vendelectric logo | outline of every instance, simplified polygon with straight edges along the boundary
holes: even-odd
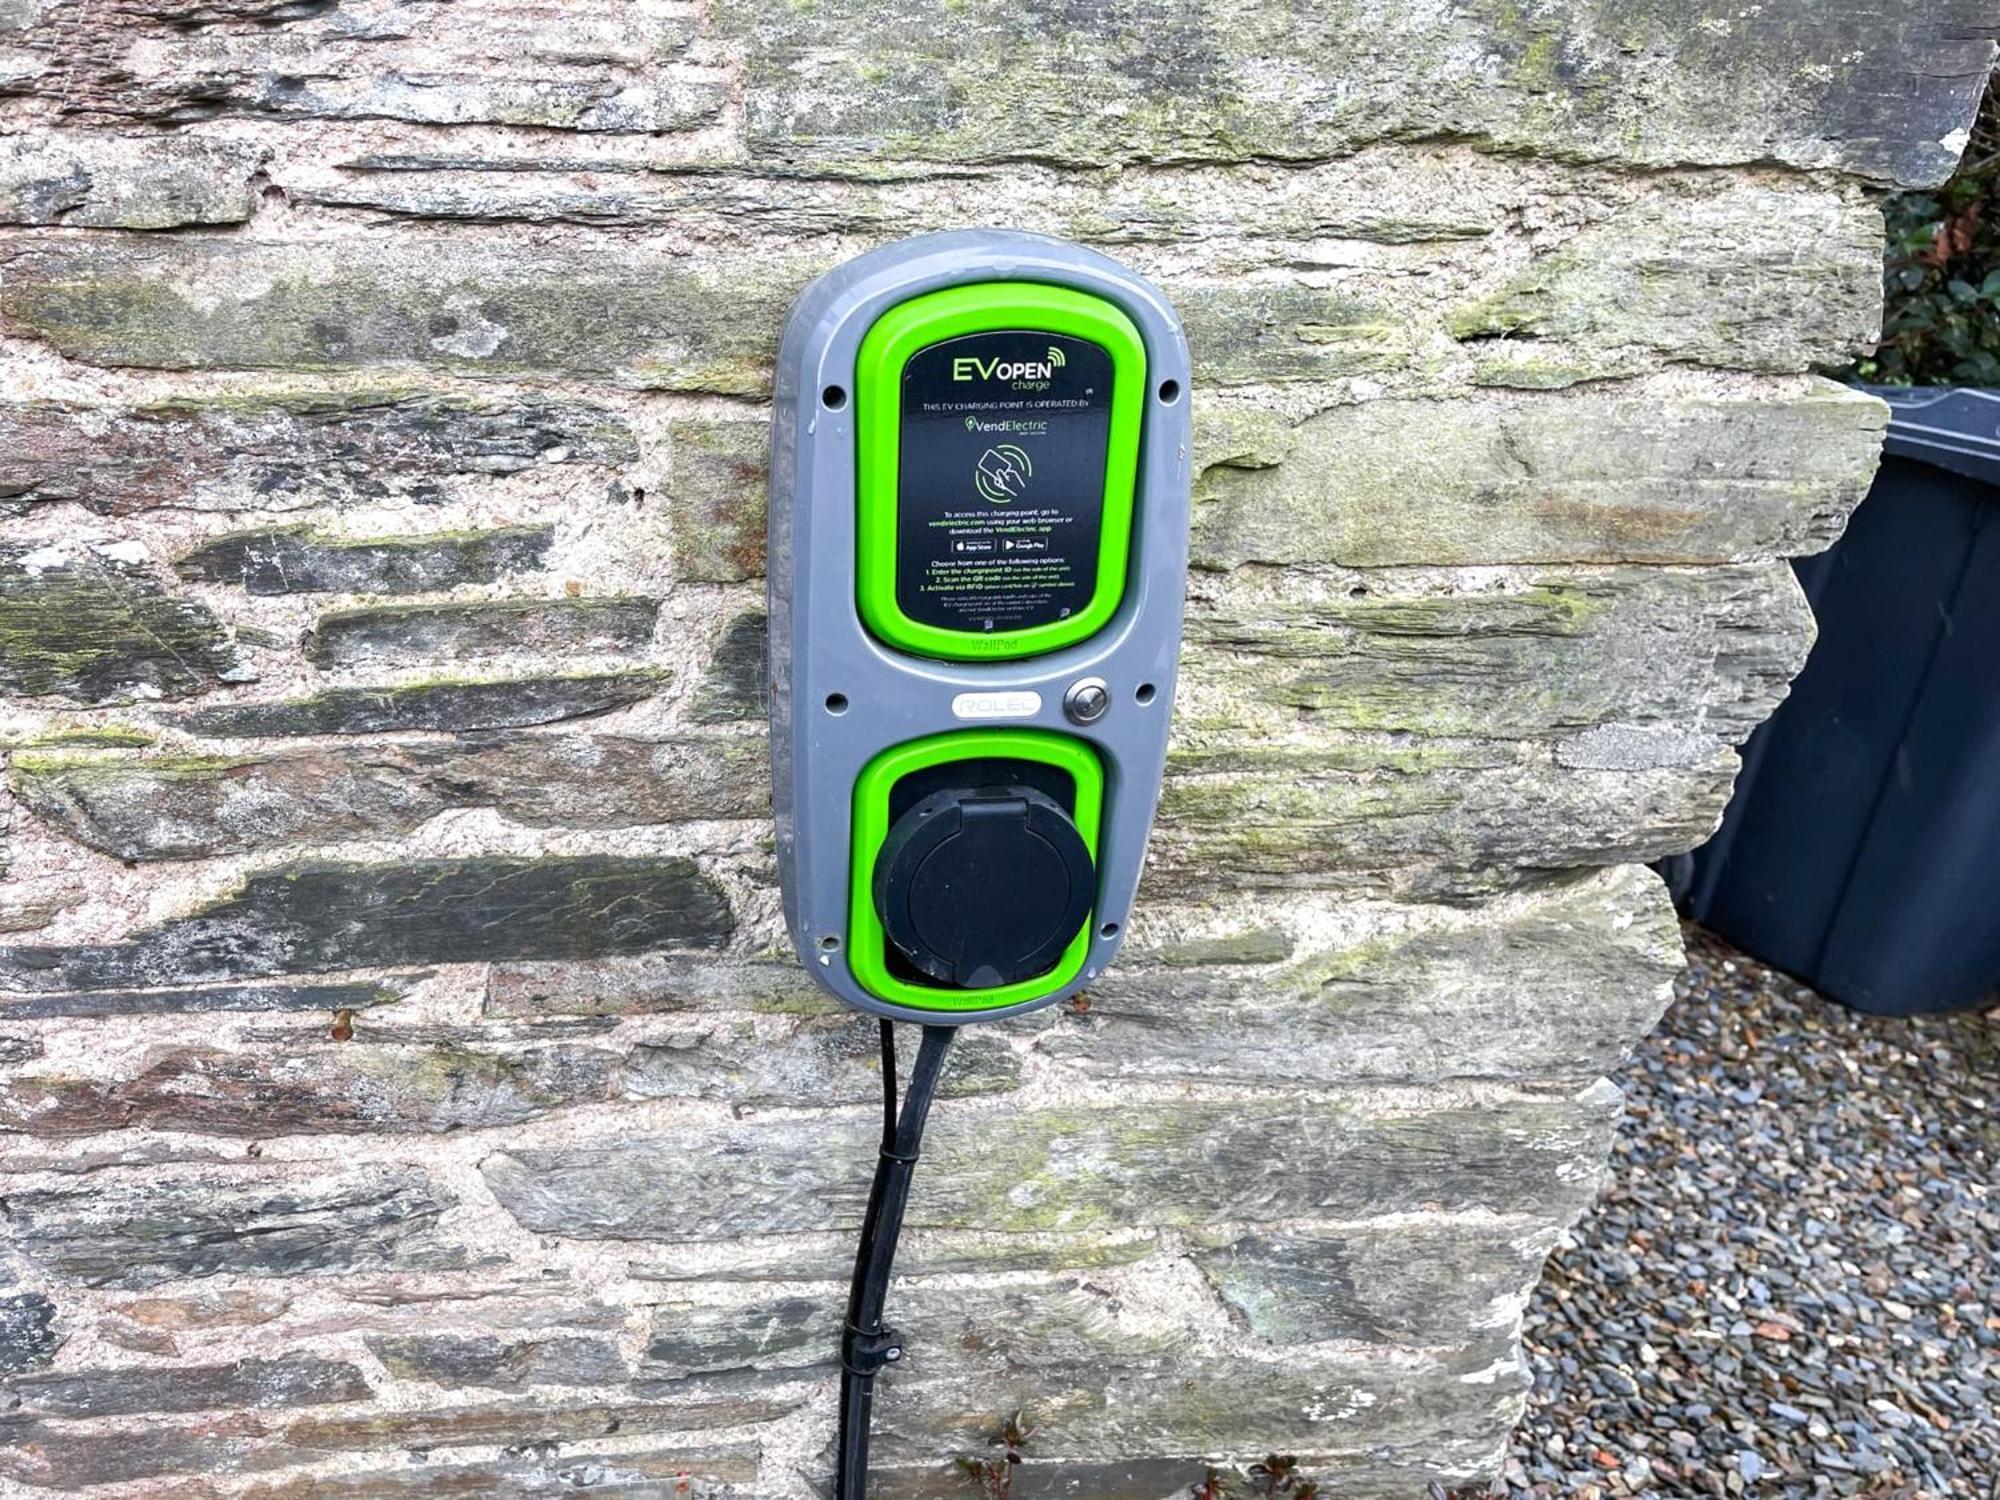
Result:
[[[988,420],[969,415],[964,418],[964,426],[968,432],[995,433],[1010,433],[1034,436],[1045,435],[1048,430],[1047,420],[1031,419],[1010,419]]]

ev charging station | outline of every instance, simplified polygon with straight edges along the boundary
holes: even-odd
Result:
[[[841,1001],[881,1018],[886,1126],[844,1333],[838,1500],[864,1500],[873,1377],[903,1351],[880,1317],[923,1126],[955,1026],[1025,1013],[1074,995],[1114,959],[1135,897],[1163,769],[1180,640],[1189,512],[1189,360],[1177,317],[1158,290],[1106,257],[1056,239],[1010,232],[960,231],[916,237],[861,256],[814,281],[795,304],[780,343],[768,519],[774,796],[785,919],[802,962]],[[920,1023],[924,1039],[903,1108],[898,1110],[893,1021]]]

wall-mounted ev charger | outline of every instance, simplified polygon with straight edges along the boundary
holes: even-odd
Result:
[[[923,1125],[955,1026],[1024,1013],[1074,995],[1114,958],[1136,892],[1162,774],[1180,641],[1189,502],[1189,364],[1177,316],[1157,289],[1104,256],[1058,240],[1007,231],[923,235],[861,256],[812,282],[793,308],[781,343],[775,399],[769,519],[772,739],[779,862],[787,927],[805,965],[841,1001],[881,1018],[886,1103],[884,1136],[845,1332],[838,1500],[863,1500],[872,1378],[902,1350],[880,1315]],[[898,1115],[893,1020],[925,1027],[908,1099]]]

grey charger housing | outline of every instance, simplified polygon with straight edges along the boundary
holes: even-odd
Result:
[[[813,280],[791,309],[781,342],[775,384],[768,519],[770,726],[778,861],[786,926],[802,962],[824,989],[855,1009],[898,1020],[941,1026],[996,1019],[1060,1002],[1101,974],[1117,953],[1138,887],[1165,761],[1180,644],[1188,548],[1191,384],[1188,350],[1178,318],[1161,291],[1106,256],[1058,239],[1010,231],[968,230],[921,235],[866,253]],[[881,314],[908,299],[947,287],[990,281],[1048,282],[1105,298],[1131,318],[1144,342],[1147,367],[1126,585],[1120,607],[1106,625],[1084,641],[1043,655],[999,661],[940,662],[892,650],[869,633],[857,609],[855,377],[860,342]],[[862,987],[847,964],[854,788],[862,769],[881,751],[916,739],[967,728],[1027,728],[1065,734],[1090,744],[1105,768],[1105,796],[1096,854],[1098,889],[1087,960],[1069,985],[1013,1006],[966,1011],[921,1009],[880,999]],[[1065,713],[1065,695],[1086,679],[1102,679],[1111,701],[1101,718],[1079,725]],[[1011,695],[1012,710],[996,717],[994,695]],[[969,720],[966,694],[985,706]]]

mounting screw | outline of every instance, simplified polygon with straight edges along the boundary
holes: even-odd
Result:
[[[1065,694],[1063,702],[1065,714],[1072,722],[1082,725],[1094,724],[1105,715],[1111,704],[1111,696],[1108,685],[1102,678],[1091,677],[1078,680],[1069,687]]]
[[[898,1362],[904,1353],[900,1345],[892,1345],[883,1351],[884,1362],[893,1363]]]

